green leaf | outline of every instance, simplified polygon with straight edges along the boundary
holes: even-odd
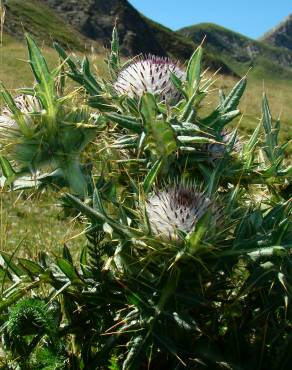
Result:
[[[142,97],[140,103],[140,110],[144,123],[144,125],[149,125],[149,123],[156,121],[156,117],[157,115],[158,109],[155,98],[152,94],[147,92]]]
[[[88,92],[92,95],[97,95],[101,93],[102,91],[102,89],[100,85],[92,74],[90,68],[90,66],[89,61],[87,57],[85,57],[82,62],[82,71],[83,75],[84,85]]]
[[[35,77],[38,83],[41,84],[46,85],[51,87],[53,80],[53,79],[50,73],[45,59],[42,54],[40,50],[33,39],[27,34],[26,35],[26,39],[28,47],[29,54],[30,60],[30,64]]]
[[[201,136],[178,136],[177,138],[181,143],[186,144],[205,144],[209,143],[211,144],[216,143],[216,140],[209,138]]]
[[[82,283],[82,282],[73,265],[67,260],[63,258],[58,258],[57,260],[57,264],[58,266],[65,275],[69,278],[71,282],[78,283],[76,282]]]
[[[78,70],[76,65],[74,59],[66,53],[66,52],[58,43],[54,42],[53,45],[55,49],[58,53],[61,58],[67,63],[70,68],[72,72],[78,74]]]
[[[210,220],[211,216],[210,211],[207,211],[198,221],[195,226],[193,230],[186,236],[186,240],[188,244],[188,252],[192,254],[194,253],[200,248],[201,242],[206,233],[210,226]]]
[[[73,260],[69,249],[66,245],[64,245],[63,250],[63,258],[67,260],[69,263],[73,264]]]
[[[83,203],[77,198],[73,196],[70,194],[66,194],[65,196],[68,201],[78,210],[84,215],[85,215],[94,222],[103,223],[108,223],[115,231],[116,232],[122,236],[130,237],[131,238],[135,236],[141,236],[143,232],[137,232],[139,231],[135,229],[135,230],[128,228],[124,225],[122,225],[116,222],[109,217],[89,207]]]
[[[221,89],[219,89],[219,101],[220,105],[223,105],[226,98],[226,97],[223,90]]]
[[[0,164],[3,174],[8,180],[12,178],[13,178],[16,173],[13,168],[9,161],[5,157],[0,155]]]
[[[220,111],[224,112],[224,113],[236,110],[240,100],[244,92],[246,87],[247,81],[246,77],[244,77],[237,83],[225,99],[223,103],[220,107]]]
[[[141,124],[138,120],[133,118],[133,117],[124,116],[120,114],[114,113],[106,113],[105,116],[112,121],[122,127],[139,134],[142,133],[143,129]]]
[[[203,50],[202,46],[199,46],[195,51],[191,57],[188,64],[187,69],[187,75],[186,80],[187,78],[188,85],[187,90],[189,98],[190,97],[196,92],[199,86],[201,73],[201,64],[203,52]]]
[[[218,121],[217,126],[219,130],[223,129],[223,128],[226,124],[230,122],[235,118],[239,116],[241,112],[239,111],[241,110],[232,110],[222,115]]]
[[[100,194],[100,193],[97,188],[94,189],[93,198],[93,208],[99,212],[105,215],[106,215],[106,213],[103,206],[102,200]]]
[[[149,122],[146,128],[147,136],[146,140],[148,149],[154,154],[156,154],[159,158],[163,157],[163,158],[168,156],[173,153],[177,150],[177,146],[175,136],[170,124],[161,120],[154,122]]]
[[[120,69],[120,64],[119,45],[119,39],[118,35],[117,26],[115,25],[112,32],[111,51],[108,62],[110,74],[111,74],[112,78],[116,77],[118,72]]]
[[[254,154],[255,149],[258,143],[258,139],[261,126],[261,124],[259,124],[254,131],[249,140],[243,147],[242,156],[244,160],[244,169],[248,170],[252,166]]]
[[[163,157],[168,156],[174,152],[177,148],[174,132],[170,124],[161,119],[157,120],[157,107],[156,102],[154,97],[151,93],[147,93],[142,96],[140,104],[140,110],[144,125],[146,134],[146,140],[148,149],[154,154],[158,156],[159,158]]]
[[[191,119],[195,116],[196,112],[196,109],[195,109],[197,106],[202,100],[206,95],[206,93],[204,92],[198,92],[198,89],[194,91],[193,94],[187,102],[187,103],[184,108],[180,119],[182,121],[191,121]]]
[[[163,159],[158,159],[154,164],[151,169],[148,173],[145,179],[143,184],[143,188],[146,195],[149,192],[158,174],[162,164]]]
[[[21,266],[26,270],[29,275],[38,276],[43,273],[44,273],[44,269],[38,264],[30,260],[22,258],[18,258],[18,260]]]
[[[265,150],[269,158],[272,162],[274,159],[273,153],[274,149],[274,143],[272,133],[272,119],[268,102],[266,94],[265,95],[264,93],[262,102],[263,120],[263,124],[265,132],[265,137],[266,145]]]
[[[50,72],[47,65],[46,61],[40,50],[34,40],[26,33],[26,40],[28,48],[30,61],[29,61],[36,80],[38,84],[36,85],[35,89],[37,93],[37,96],[41,101],[44,108],[47,111],[46,118],[48,120],[47,124],[50,131],[51,135],[54,135],[58,123],[56,120],[56,116],[58,109],[59,104],[57,100],[55,84],[54,76]]]
[[[129,352],[123,364],[122,370],[133,370],[137,368],[138,364],[141,364],[141,360],[143,356],[144,357],[145,353],[145,349],[144,351],[146,341],[148,336],[143,335],[139,335],[135,337],[128,343]]]
[[[266,94],[264,94],[262,102],[263,122],[264,129],[265,133],[265,145],[264,149],[268,159],[271,164],[271,168],[272,172],[275,172],[282,162],[284,155],[283,148],[280,147],[278,143],[278,135],[280,127],[280,121],[276,122],[273,128],[272,118],[267,98]]]
[[[17,265],[12,261],[13,255],[12,256],[4,252],[0,252],[0,255],[4,261],[8,269],[10,269],[13,273],[19,277],[23,275],[25,275],[24,270]]]
[[[187,98],[187,95],[183,87],[183,81],[179,78],[173,73],[170,70],[170,77],[171,81],[177,90],[186,98]]]

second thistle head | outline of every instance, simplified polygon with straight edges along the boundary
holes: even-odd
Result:
[[[22,113],[26,115],[26,123],[29,124],[29,114],[36,112],[40,112],[42,108],[39,101],[37,97],[33,96],[26,95],[20,94],[14,98],[15,104],[20,111]],[[4,130],[20,130],[16,120],[14,119],[13,114],[7,106],[4,106],[0,113],[0,130],[5,134]]]
[[[187,234],[193,230],[198,222],[208,211],[212,211],[212,220],[216,223],[220,214],[218,206],[203,192],[201,192],[190,186],[179,185],[175,185],[160,191],[157,191],[149,197],[146,203],[146,210],[152,232],[164,239],[173,240],[179,239],[179,231]]]
[[[178,78],[182,80],[186,74],[184,72],[177,63],[168,58],[160,57],[150,55],[146,57],[138,59],[125,68],[120,72],[114,85],[115,89],[119,95],[127,95],[131,97],[141,97],[146,91],[158,96],[160,100],[174,105],[180,99],[180,93],[173,84],[171,80],[171,73],[175,74]]]

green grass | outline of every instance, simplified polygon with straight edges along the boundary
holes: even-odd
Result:
[[[3,35],[3,43],[0,47],[0,81],[3,81],[5,85],[8,89],[14,89],[26,86],[30,86],[33,82],[33,78],[28,60],[28,56],[27,49],[24,43],[16,41],[6,34]],[[104,54],[92,54],[90,50],[87,54],[92,62],[96,73],[103,75],[106,73],[106,66],[102,62],[104,58]],[[49,47],[43,46],[42,51],[50,67],[53,68],[57,66],[58,62],[58,56],[55,50]]]
[[[7,193],[0,190],[0,250],[8,252],[12,252],[16,251],[16,255],[28,258],[35,258],[40,251],[48,251],[59,256],[64,242],[70,249],[73,255],[78,253],[85,241],[84,235],[77,236],[82,232],[83,227],[75,221],[64,217],[62,210],[58,205],[58,201],[59,197],[56,193],[34,194],[28,192],[22,193]]]

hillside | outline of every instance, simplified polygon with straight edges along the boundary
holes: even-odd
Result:
[[[240,74],[245,73],[251,67],[253,67],[253,75],[262,78],[265,76],[277,76],[277,78],[292,78],[292,52],[281,48],[272,47],[262,42],[253,40],[247,37],[215,24],[207,23],[200,24],[184,28],[178,31],[179,34],[190,39],[196,44],[206,35],[206,41],[205,46],[207,51],[214,55],[220,55],[221,59],[233,70]]]
[[[260,40],[271,46],[280,47],[292,51],[292,14],[290,14],[286,19],[274,28],[263,35],[263,36]]]
[[[24,31],[31,33],[35,38],[49,46],[52,44],[52,40],[56,40],[64,46],[81,52],[85,48],[90,49],[92,45],[98,51],[105,52],[104,47],[109,47],[113,25],[117,21],[122,52],[124,56],[130,56],[151,53],[162,56],[169,56],[183,61],[189,58],[196,46],[192,41],[161,25],[145,17],[125,0],[25,0],[5,0],[6,13],[4,27],[4,32],[15,39],[22,40]],[[205,63],[213,69],[221,68],[222,73],[235,74],[224,62],[221,58],[206,52]]]
[[[24,31],[28,32],[45,45],[51,46],[54,39],[67,48],[82,52],[86,49],[90,51],[93,45],[95,51],[104,54],[105,48],[109,47],[113,25],[117,22],[122,52],[124,56],[131,56],[151,53],[162,56],[167,56],[184,61],[189,58],[195,48],[206,35],[204,64],[214,70],[220,69],[222,73],[238,76],[245,74],[252,67],[251,75],[260,79],[269,77],[286,79],[292,77],[292,50],[271,46],[263,42],[250,39],[235,32],[213,24],[201,24],[184,28],[175,32],[142,15],[126,0],[3,0],[6,10],[4,26],[4,32],[14,39],[22,40]],[[284,28],[287,35],[289,31],[287,20]]]
[[[25,31],[31,34],[40,41],[48,45],[51,45],[53,40],[57,41],[64,46],[75,50],[84,51],[85,48],[93,45],[97,48],[101,48],[99,44],[92,40],[89,43],[87,38],[77,31],[53,10],[48,7],[42,0],[5,0],[4,3],[5,8],[4,31],[7,34],[18,40],[23,40],[23,36]]]
[[[214,70],[220,69],[222,73],[238,76],[246,73],[250,67],[254,67],[252,75],[262,78],[267,75],[285,78],[292,77],[292,51],[267,45],[263,42],[252,40],[244,36],[214,24],[202,24],[184,28],[175,32],[142,15],[126,0],[4,0],[6,11],[4,27],[4,32],[19,40],[23,39],[23,32],[27,31],[40,41],[50,46],[54,39],[66,47],[78,51],[91,50],[92,45],[97,52],[105,53],[105,48],[109,47],[113,25],[117,22],[121,46],[121,51],[124,56],[131,56],[150,53],[162,56],[167,56],[184,61],[189,58],[196,46],[207,36],[205,44],[205,65]]]

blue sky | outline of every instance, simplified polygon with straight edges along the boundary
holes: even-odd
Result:
[[[276,25],[292,12],[292,0],[202,0],[128,0],[133,6],[148,17],[174,30],[186,26],[203,22],[210,22],[215,23],[241,33],[252,38],[257,38]]]

